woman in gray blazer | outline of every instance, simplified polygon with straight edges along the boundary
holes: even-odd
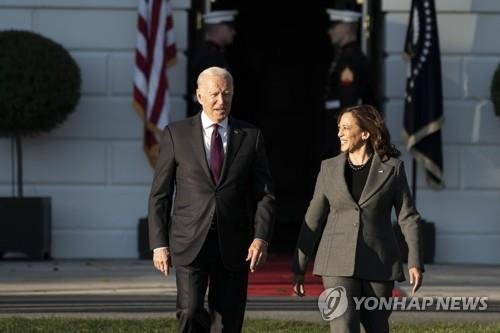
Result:
[[[332,332],[360,332],[360,322],[368,333],[378,333],[389,332],[388,320],[391,310],[375,310],[357,309],[352,297],[390,297],[395,281],[405,281],[400,254],[391,223],[391,210],[395,208],[397,219],[409,248],[408,258],[409,276],[414,292],[420,287],[424,270],[420,245],[419,215],[414,206],[406,178],[403,162],[397,158],[401,154],[390,142],[390,135],[378,111],[368,104],[344,109],[339,116],[338,129],[342,154],[322,162],[315,189],[301,229],[293,259],[294,291],[299,296],[304,296],[304,276],[309,259],[313,256],[318,241],[313,274],[322,276],[324,288],[337,288],[333,296],[347,296],[346,313],[330,321]]]

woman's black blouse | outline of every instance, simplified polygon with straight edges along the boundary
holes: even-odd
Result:
[[[346,161],[345,168],[345,178],[347,186],[355,202],[358,203],[365,185],[372,162],[372,158],[370,158],[361,170],[353,170],[350,166],[348,161]],[[354,165],[355,168],[359,166]]]

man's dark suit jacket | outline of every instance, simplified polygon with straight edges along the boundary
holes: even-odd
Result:
[[[216,184],[212,179],[206,156],[202,132],[201,113],[193,117],[168,125],[164,130],[149,200],[149,237],[151,249],[169,246],[174,266],[189,265],[199,253],[215,215],[222,259],[226,268],[233,270],[247,269],[248,265],[245,261],[250,244],[255,237],[270,242],[274,220],[274,208],[275,200],[261,131],[249,124],[230,117],[227,148],[220,181]],[[173,211],[171,215],[172,199]]]

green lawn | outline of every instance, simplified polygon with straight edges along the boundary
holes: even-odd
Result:
[[[17,317],[10,318],[0,318],[0,333],[70,333],[75,332],[84,333],[95,333],[99,332],[112,333],[154,333],[176,332],[176,321],[172,319],[155,319],[133,320],[109,319],[74,319],[57,317],[29,319]],[[500,333],[500,322],[489,324],[430,324],[420,325],[395,323],[391,324],[391,332],[400,333],[449,333]],[[244,332],[280,332],[284,333],[305,332],[309,333],[320,332],[329,332],[328,324],[316,324],[270,320],[245,320]]]

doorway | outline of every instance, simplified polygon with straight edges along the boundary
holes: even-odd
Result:
[[[230,53],[230,58],[235,74],[235,96],[233,110],[235,116],[251,122],[262,129],[264,136],[277,199],[277,219],[272,244],[274,250],[288,251],[294,248],[296,239],[306,210],[314,189],[314,183],[320,164],[321,152],[324,81],[332,55],[332,51],[327,34],[328,22],[323,6],[317,1],[302,2],[300,7],[273,8],[257,1],[246,1],[239,7],[239,15],[236,24],[238,34]]]
[[[263,131],[277,198],[277,218],[272,244],[273,251],[290,252],[295,246],[297,236],[313,191],[322,156],[322,144],[325,131],[323,123],[324,112],[324,95],[327,72],[333,57],[333,49],[329,41],[327,33],[329,22],[325,10],[329,1],[311,1],[292,3],[285,3],[287,7],[279,7],[262,0],[233,2],[239,12],[235,24],[237,32],[235,43],[227,50],[232,73],[235,80],[235,93],[233,103],[232,115],[256,125]],[[201,40],[201,30],[194,28],[199,26],[199,14],[191,16],[190,45]],[[204,0],[192,0],[193,12],[203,12]],[[374,49],[370,43],[369,52]]]

